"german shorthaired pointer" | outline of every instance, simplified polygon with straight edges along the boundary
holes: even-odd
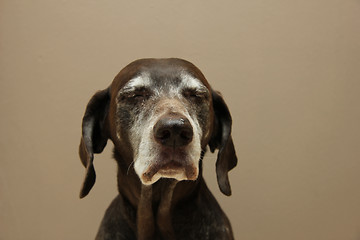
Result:
[[[231,135],[232,120],[228,108],[220,94],[212,89],[200,70],[191,63],[180,59],[143,59],[132,62],[121,71],[107,89],[97,92],[88,103],[82,123],[82,136],[79,149],[80,158],[86,169],[86,174],[80,195],[81,199],[87,195],[95,183],[95,172],[93,164],[94,153],[101,153],[110,138],[114,145],[114,156],[118,165],[118,188],[119,194],[113,201],[107,210],[100,226],[96,239],[118,240],[123,239],[187,239],[233,239],[230,222],[207,187],[202,175],[203,158],[208,144],[212,152],[218,149],[216,172],[219,189],[226,195],[232,195],[227,173],[238,163]]]

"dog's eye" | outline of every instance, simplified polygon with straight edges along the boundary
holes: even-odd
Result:
[[[141,93],[134,93],[129,96],[127,97],[134,99],[141,99],[146,97],[148,95]]]
[[[190,100],[197,101],[201,101],[207,99],[208,95],[206,91],[202,91],[194,89],[189,89],[184,91],[183,95]]]
[[[136,101],[142,101],[146,99],[150,96],[150,93],[148,91],[144,90],[136,90],[134,91],[126,92],[122,94],[121,95],[121,100]]]

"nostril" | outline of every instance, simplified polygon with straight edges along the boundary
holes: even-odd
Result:
[[[162,141],[166,141],[165,140],[170,138],[171,137],[171,133],[170,130],[165,130],[167,129],[160,131],[156,131],[156,138]]]
[[[181,131],[180,136],[183,140],[191,142],[190,141],[192,140],[193,134],[192,129],[188,128],[190,129],[185,129]]]

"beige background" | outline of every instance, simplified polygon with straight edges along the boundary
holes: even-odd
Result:
[[[104,153],[96,156],[97,182],[91,194],[83,200],[77,199],[84,172],[77,155],[82,114],[89,99],[96,90],[107,87],[119,70],[132,60],[145,57],[180,57],[190,60],[202,70],[214,87],[222,92],[231,110],[234,121],[233,134],[239,159],[238,167],[230,173],[233,195],[229,198],[221,195],[216,185],[213,166],[215,155],[206,155],[206,180],[231,220],[236,239],[253,240],[360,240],[360,0],[302,0],[176,1],[56,0],[0,0],[0,240],[31,239],[93,239],[105,210],[116,193],[116,171],[109,144]]]

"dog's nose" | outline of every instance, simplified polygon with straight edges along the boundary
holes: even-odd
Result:
[[[172,116],[167,117],[163,117],[155,124],[154,129],[154,136],[157,142],[158,142],[165,146],[172,147],[179,147],[184,146],[188,144],[192,141],[193,135],[193,129],[188,119],[184,117]]]

